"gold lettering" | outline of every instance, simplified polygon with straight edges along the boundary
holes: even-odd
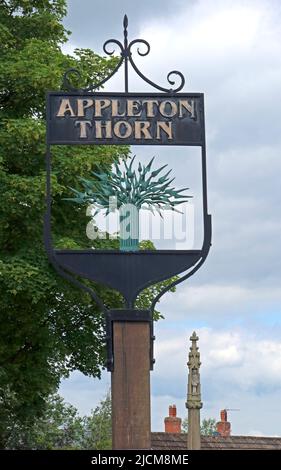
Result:
[[[160,130],[164,131],[167,135],[169,140],[173,139],[172,132],[172,122],[157,121],[157,127],[156,138],[159,139],[161,138],[161,134]]]
[[[146,116],[149,117],[153,117],[155,116],[154,109],[154,105],[157,105],[158,107],[158,101],[156,100],[144,100],[143,99],[142,104],[146,104],[147,111],[146,112]]]
[[[97,121],[95,122],[96,128],[96,138],[104,138],[103,132],[101,131],[105,130],[105,138],[108,139],[112,138],[112,126],[111,121]]]
[[[159,108],[159,110],[162,115],[163,116],[168,117],[172,117],[176,115],[177,113],[177,106],[175,102],[174,101],[166,100],[162,102],[161,101]],[[170,112],[167,112],[166,105],[168,105],[171,107]]]
[[[92,122],[88,120],[79,120],[75,121],[75,127],[77,127],[77,125],[80,125],[80,138],[87,138],[87,126],[88,124],[91,128],[92,126]]]
[[[59,110],[56,116],[59,117],[65,117],[65,113],[70,113],[71,117],[75,117],[75,114],[70,104],[70,100],[68,99],[62,99],[61,102],[59,109]]]
[[[86,109],[93,105],[93,99],[77,99],[77,116],[80,117],[84,117],[85,115],[85,109]]]
[[[195,118],[195,104],[194,100],[191,100],[189,103],[188,100],[179,100],[179,117],[182,117],[183,115],[183,108],[184,108],[191,114],[191,118]]]
[[[102,110],[103,110],[111,105],[111,101],[108,99],[98,99],[96,100],[95,101],[95,116],[97,117],[101,117],[102,115]]]
[[[143,135],[144,139],[152,139],[152,137],[149,130],[150,126],[150,122],[146,121],[136,121],[135,124],[135,138],[137,139],[141,139]]]
[[[114,132],[117,137],[124,139],[129,137],[132,133],[132,128],[130,124],[128,122],[124,121],[118,121],[114,126]],[[121,125],[124,129],[125,127],[125,131],[122,135],[120,131]]]
[[[137,117],[141,116],[140,105],[140,101],[138,100],[127,100],[127,116],[130,117],[137,116]]]
[[[125,112],[124,110],[123,114],[119,113],[119,100],[114,100],[116,99],[112,100],[112,117],[123,117],[125,116]]]

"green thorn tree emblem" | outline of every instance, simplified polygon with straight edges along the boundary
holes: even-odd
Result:
[[[134,169],[135,155],[128,164],[125,160],[123,169],[120,164],[114,163],[114,171],[105,172],[98,168],[99,171],[92,172],[93,179],[78,178],[83,187],[83,192],[79,191],[73,188],[70,188],[75,197],[65,199],[80,204],[87,204],[91,203],[95,205],[96,209],[94,216],[103,209],[106,209],[105,215],[108,215],[111,210],[119,209],[120,233],[120,249],[123,251],[134,251],[138,250],[139,238],[139,212],[141,208],[158,214],[162,217],[162,211],[167,210],[172,210],[180,213],[175,207],[187,201],[190,197],[183,192],[190,188],[176,189],[171,185],[175,178],[170,178],[171,169],[163,174],[166,165],[152,171],[152,165],[155,157],[153,157],[147,165],[142,164],[139,162],[136,170]]]

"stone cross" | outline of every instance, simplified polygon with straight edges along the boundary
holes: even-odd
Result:
[[[186,406],[188,410],[188,450],[199,450],[201,446],[200,425],[200,409],[202,409],[200,375],[199,370],[201,363],[199,349],[197,345],[198,337],[195,330],[190,338],[192,344],[191,345],[189,355],[189,359],[187,363],[189,369],[188,378],[188,385]]]

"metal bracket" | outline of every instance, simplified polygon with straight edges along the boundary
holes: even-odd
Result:
[[[106,321],[106,339],[107,355],[106,366],[108,371],[112,372],[114,368],[113,327],[113,322],[149,322],[150,328],[150,370],[153,370],[153,366],[156,360],[153,357],[153,342],[155,338],[153,330],[153,322],[152,311],[148,310],[124,309],[118,309],[116,310],[108,310],[105,315]]]

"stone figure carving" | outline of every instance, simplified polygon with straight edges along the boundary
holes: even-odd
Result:
[[[187,405],[188,408],[196,408],[200,409],[202,407],[201,398],[200,373],[199,371],[201,363],[200,360],[200,354],[199,349],[197,345],[198,337],[195,331],[194,331],[190,338],[192,344],[191,345],[189,353],[189,359],[187,364],[189,369],[188,382]]]
[[[199,393],[198,386],[200,382],[200,379],[198,371],[196,369],[192,369],[191,384],[191,393],[194,394],[194,395]]]

